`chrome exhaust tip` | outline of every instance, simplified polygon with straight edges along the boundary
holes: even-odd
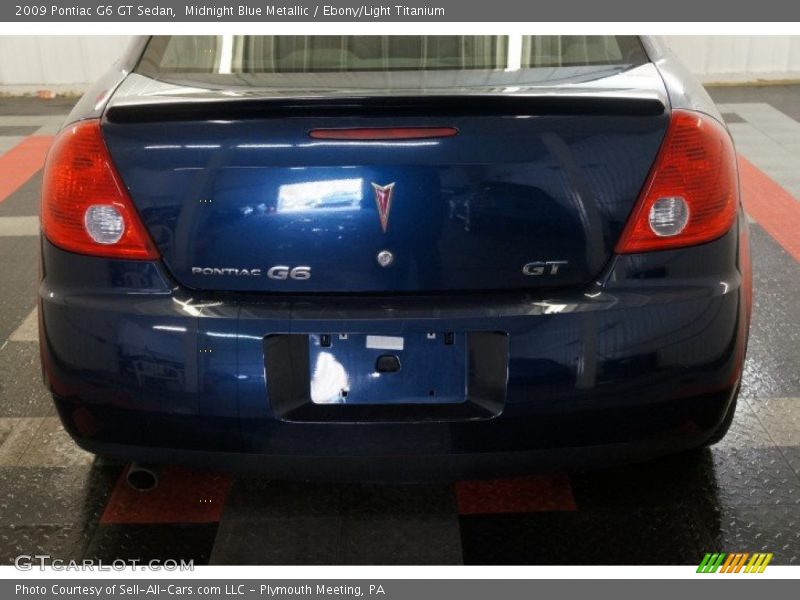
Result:
[[[154,490],[158,486],[159,480],[159,468],[155,466],[137,463],[132,463],[129,468],[126,479],[127,484],[133,489],[140,492],[145,492]]]

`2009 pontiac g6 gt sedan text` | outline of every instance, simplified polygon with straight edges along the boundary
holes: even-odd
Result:
[[[168,36],[137,40],[124,58],[78,103],[53,145],[45,165],[42,202],[42,278],[39,295],[42,368],[66,429],[82,447],[97,453],[146,462],[180,461],[266,471],[280,477],[363,477],[488,476],[534,468],[644,459],[713,443],[724,435],[733,417],[746,347],[751,291],[747,228],[740,201],[735,153],[728,131],[705,91],[655,39],[619,36]]]

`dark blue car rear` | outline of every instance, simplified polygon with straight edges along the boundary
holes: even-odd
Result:
[[[183,461],[272,472],[281,477],[415,478],[432,474],[485,476],[541,467],[641,459],[712,443],[723,436],[733,415],[746,344],[750,308],[749,257],[732,143],[705,91],[653,40],[630,37],[316,37],[180,36],[145,39],[78,104],[47,158],[42,204],[41,350],[44,374],[66,428],[81,446],[93,452],[147,462]]]

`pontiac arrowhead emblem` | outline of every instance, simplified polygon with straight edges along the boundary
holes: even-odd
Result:
[[[373,182],[371,184],[374,190],[376,203],[379,215],[382,231],[385,233],[387,229],[392,200],[393,190],[395,182],[382,186],[381,186]]]

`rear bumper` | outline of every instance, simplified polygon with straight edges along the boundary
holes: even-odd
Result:
[[[151,464],[181,464],[203,469],[230,471],[263,475],[282,480],[353,481],[394,482],[494,478],[541,472],[598,468],[645,461],[700,447],[708,437],[693,431],[664,437],[590,446],[496,452],[480,452],[441,454],[326,455],[274,454],[211,450],[189,450],[181,448],[107,443],[80,436],[74,440],[84,449],[107,458]],[[56,400],[62,416],[75,408],[72,404]],[[717,412],[732,399],[732,393],[719,395]]]
[[[702,445],[723,419],[740,378],[746,342],[749,299],[738,266],[739,237],[735,229],[717,241],[690,249],[617,257],[596,284],[580,291],[513,292],[442,297],[308,297],[204,295],[176,287],[158,263],[112,261],[69,254],[43,242],[43,279],[40,290],[41,344],[44,373],[68,432],[86,449],[123,458],[158,462],[172,460],[271,472],[280,477],[423,476],[436,473],[489,475],[548,466],[587,465],[602,461],[638,460]],[[392,335],[441,330],[505,332],[508,337],[507,379],[502,409],[490,418],[440,418],[368,419],[287,420],[276,411],[269,396],[264,363],[263,336],[276,333],[309,334],[330,331]]]

